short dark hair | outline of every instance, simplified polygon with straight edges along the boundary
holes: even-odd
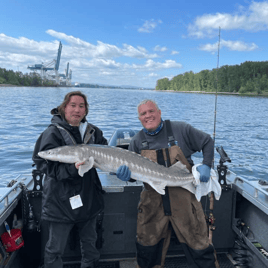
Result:
[[[65,119],[65,108],[66,106],[69,102],[71,97],[74,96],[80,96],[84,98],[86,111],[85,110],[85,115],[82,121],[83,123],[86,119],[86,115],[87,116],[89,110],[89,106],[86,95],[84,94],[80,91],[72,91],[65,95],[64,100],[58,107],[58,111],[61,116],[61,117]]]

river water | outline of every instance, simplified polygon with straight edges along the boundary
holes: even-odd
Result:
[[[0,87],[0,186],[5,186],[11,179],[15,179],[18,175],[32,173],[32,152],[36,141],[41,132],[50,124],[50,110],[61,103],[66,93],[78,88],[45,88],[23,87]],[[158,104],[162,112],[162,118],[187,122],[195,127],[209,133],[213,138],[215,107],[215,95],[211,94],[182,93],[168,92],[159,92],[147,90],[107,89],[80,88],[81,91],[87,95],[90,107],[89,113],[87,117],[88,121],[99,127],[103,131],[106,138],[110,138],[115,129],[122,127],[128,127],[133,129],[140,130],[141,126],[137,116],[137,106],[140,101],[146,98],[154,99]],[[215,146],[222,146],[233,162],[227,164],[230,169],[238,175],[250,179],[263,179],[268,180],[268,98],[262,97],[247,97],[228,95],[218,95],[217,100],[216,125]],[[194,157],[195,164],[202,161],[202,155],[198,152]],[[215,152],[215,167],[219,162],[219,154]]]

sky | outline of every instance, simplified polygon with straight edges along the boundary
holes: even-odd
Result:
[[[177,75],[192,71],[197,73],[203,70],[209,70],[226,65],[239,65],[246,61],[268,61],[268,1],[216,0],[205,1],[159,0],[100,0],[96,1],[88,0],[48,0],[44,1],[28,0],[1,0],[0,17],[0,67],[9,70],[19,71],[25,74],[31,71],[26,67],[38,64],[51,65],[57,57],[59,42],[63,42],[60,62],[59,73],[64,74],[68,62],[72,73],[72,82],[122,86],[135,86],[143,88],[155,88],[158,79],[166,78],[171,79]]]

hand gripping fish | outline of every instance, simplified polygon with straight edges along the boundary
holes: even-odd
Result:
[[[85,164],[79,166],[78,174],[81,176],[93,167],[93,166],[107,172],[111,172],[116,173],[117,169],[122,165],[128,166],[131,172],[131,178],[140,181],[147,183],[160,194],[164,195],[166,186],[172,187],[181,186],[193,192],[190,188],[196,187],[193,184],[195,179],[192,173],[190,173],[186,166],[179,162],[168,168],[158,164],[136,153],[117,147],[102,145],[90,145],[80,144],[82,145],[63,146],[48,150],[39,152],[38,155],[42,158],[53,161],[68,163],[76,163],[85,161]]]

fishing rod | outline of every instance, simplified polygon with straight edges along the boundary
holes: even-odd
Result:
[[[213,213],[214,205],[214,194],[215,193],[211,192],[209,202],[210,200],[209,211],[208,221],[209,225],[209,241],[212,245],[212,233],[215,229],[216,227],[214,226],[215,220]],[[214,130],[213,134],[214,146],[214,150],[215,152],[215,148],[216,130],[216,121],[217,107],[218,83],[218,78],[219,60],[220,41],[220,26],[219,28],[219,32],[218,51],[217,65],[216,78],[216,89],[215,100],[214,119]],[[213,155],[212,168],[213,170],[214,168],[214,157]]]
[[[208,222],[209,224],[209,243],[212,244],[213,244],[212,240],[213,236],[213,232],[216,228],[214,224],[215,222],[215,218],[213,214],[214,206],[214,194],[215,193],[211,192],[209,200],[210,201],[209,210]],[[216,130],[216,123],[217,105],[218,85],[218,75],[219,61],[220,41],[220,26],[219,28],[219,32],[218,51],[217,65],[216,78],[216,89],[215,100],[214,119],[214,130],[213,134],[214,146],[214,150],[215,152],[215,148]],[[216,258],[215,264],[217,268],[220,267],[217,259],[216,252],[215,250],[215,260]],[[214,155],[213,157],[212,167],[214,170]]]
[[[218,88],[218,77],[219,61],[220,44],[220,29],[221,29],[219,26],[219,33],[218,50],[217,62],[216,75],[216,88],[215,101],[214,118],[214,130],[213,134],[214,146],[214,150],[215,152],[215,147],[216,131],[216,122],[217,108],[217,104]],[[214,158],[213,156],[212,168],[214,168]]]

